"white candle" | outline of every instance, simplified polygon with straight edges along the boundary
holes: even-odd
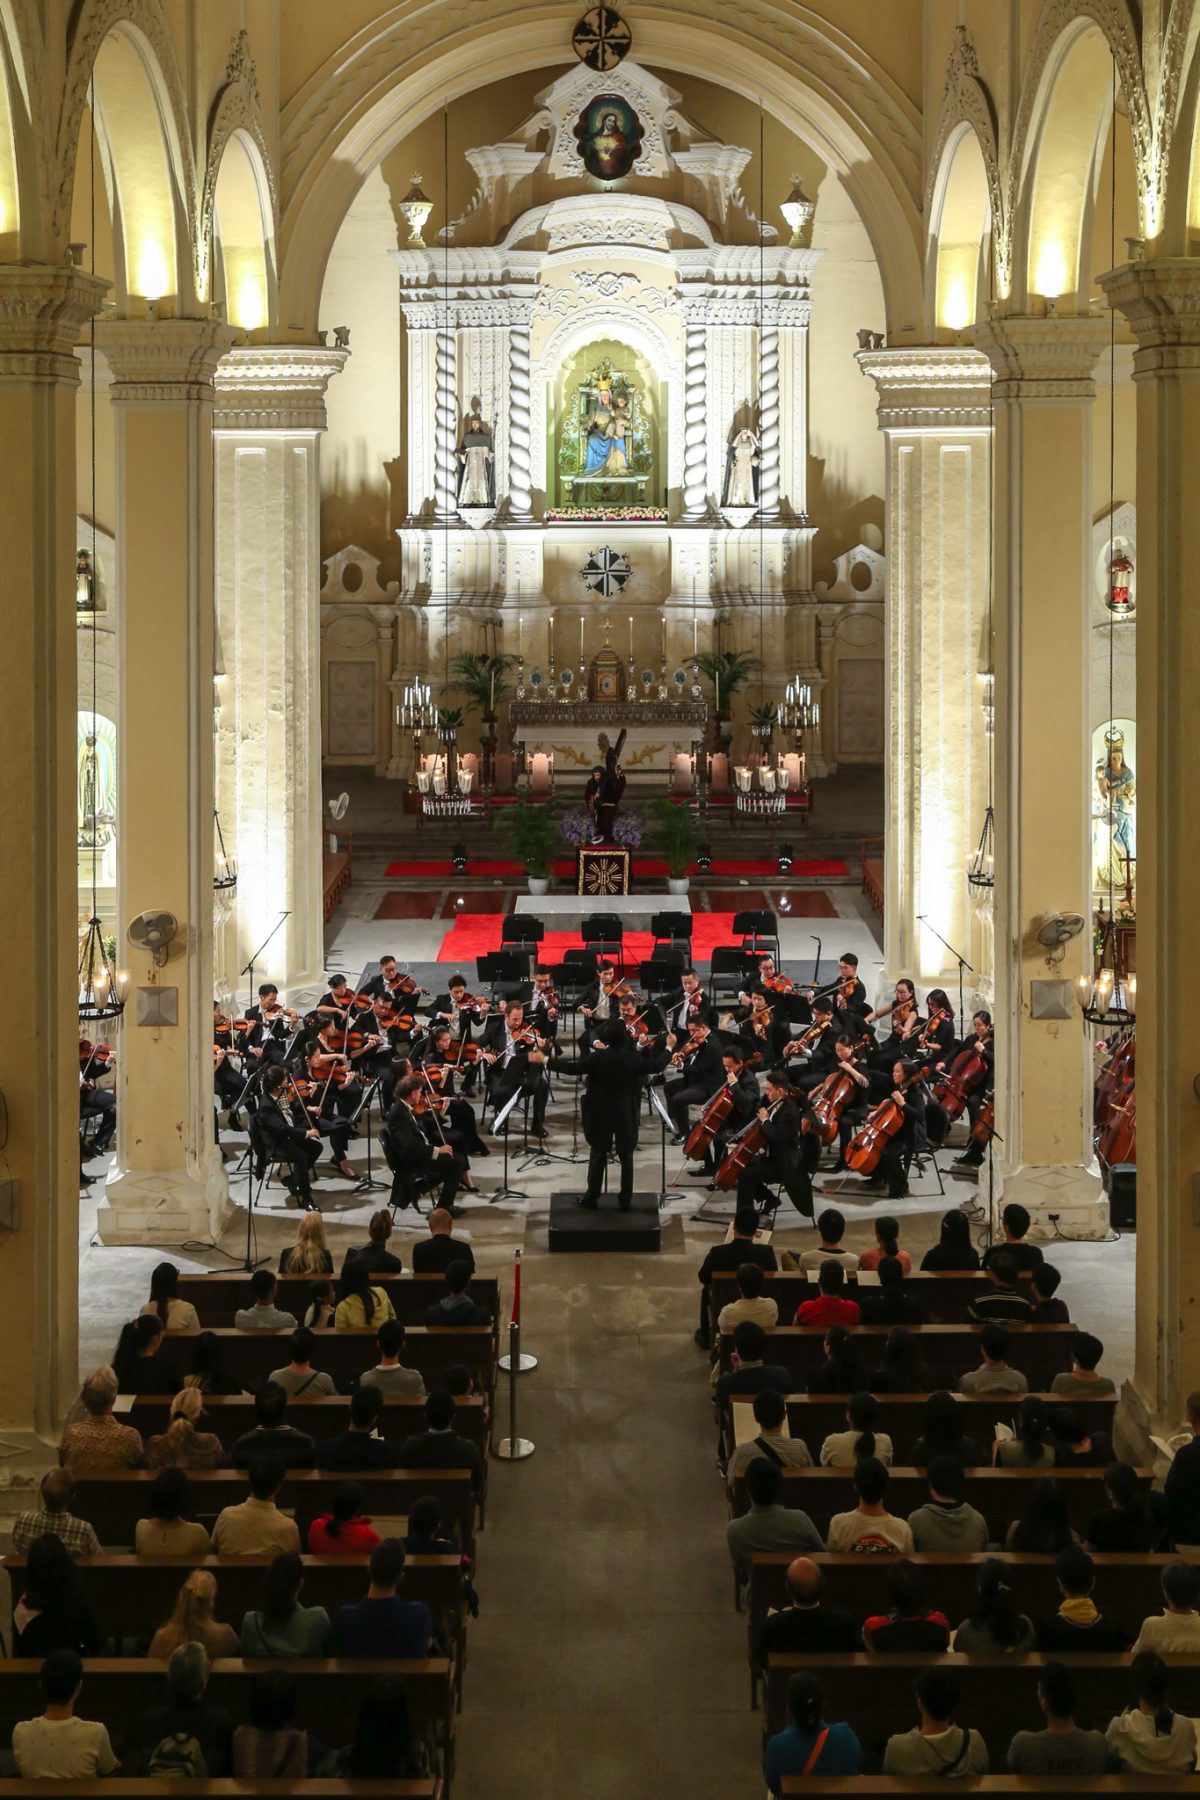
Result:
[[[522,615],[518,612],[518,625],[517,650],[518,660],[521,660],[522,650],[522,632],[523,624]]]
[[[628,620],[629,628],[629,660],[632,665],[634,658],[634,620],[633,615],[630,615]]]
[[[664,665],[666,661],[667,645],[666,618],[664,613],[661,617],[661,659]]]
[[[584,658],[584,631],[585,619],[584,615],[580,615],[580,667],[583,668]]]
[[[550,669],[551,677],[553,677],[554,671],[554,616],[551,614],[548,621],[548,658]]]

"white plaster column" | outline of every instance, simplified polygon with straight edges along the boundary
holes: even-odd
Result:
[[[758,517],[769,522],[778,519],[780,510],[780,357],[778,321],[771,310],[764,318],[759,334],[759,422],[760,456]]]
[[[685,522],[699,522],[707,518],[710,510],[707,486],[708,444],[707,367],[707,327],[704,300],[690,300],[685,307],[685,361],[683,489],[684,517]]]
[[[448,302],[442,302],[436,329],[435,400],[435,444],[434,448],[436,517],[441,521],[457,520],[457,467],[456,452],[458,437],[457,356],[457,332],[453,312]]]
[[[1175,1426],[1200,1368],[1200,1328],[1195,1297],[1200,1286],[1200,1227],[1195,1198],[1200,1156],[1200,1108],[1192,1084],[1200,1068],[1200,1020],[1190,968],[1200,874],[1200,735],[1196,728],[1196,700],[1200,685],[1200,615],[1196,610],[1200,569],[1200,508],[1197,504],[1197,471],[1200,467],[1200,259],[1163,259],[1121,266],[1100,279],[1111,305],[1122,311],[1136,338],[1133,371],[1137,410],[1137,635],[1138,817],[1137,909],[1138,1241],[1135,1386],[1151,1417]]]
[[[532,302],[512,301],[509,339],[508,484],[507,522],[528,522],[533,518],[531,349]]]
[[[1091,1145],[1091,1058],[1073,992],[1068,992],[1070,1014],[1061,1020],[1033,1017],[1033,981],[1075,978],[1091,967],[1092,943],[1088,927],[1068,945],[1060,966],[1050,968],[1034,934],[1046,911],[1076,911],[1090,921],[1090,734],[1088,717],[1092,418],[1095,363],[1109,332],[1104,320],[1009,318],[976,327],[975,342],[994,366],[995,473],[994,547],[996,794],[995,984],[997,1133],[1003,1145],[1001,1171],[1005,1196],[1025,1205],[1041,1223],[1054,1210],[1067,1231],[1103,1233],[1107,1220]]]
[[[237,970],[287,913],[255,971],[258,979],[276,981],[291,1003],[311,997],[324,971],[323,925],[319,559],[320,455],[328,381],[345,365],[349,352],[320,346],[263,346],[230,350],[217,367],[214,448],[216,471],[216,607],[223,661],[217,756],[217,798],[227,850],[237,859]],[[243,1002],[250,991],[244,976],[234,990]]]
[[[99,1232],[105,1243],[181,1243],[221,1231],[229,1209],[228,1183],[213,1131],[211,1040],[213,973],[213,375],[220,356],[232,345],[233,330],[207,321],[104,321],[95,336],[112,369],[116,440],[116,542],[121,600],[119,622],[118,882],[121,955],[131,974],[119,1065],[117,1156],[99,1212]],[[173,912],[180,928],[162,967],[124,941],[129,921],[144,911]],[[149,1008],[173,1001],[177,1023],[139,1023]]]
[[[7,1317],[0,1427],[54,1436],[78,1383],[77,982],[76,623],[74,597],[76,489],[75,410],[80,367],[72,349],[102,299],[106,284],[73,268],[0,265],[0,441],[3,445],[4,489],[0,512],[0,566],[3,570],[2,648],[5,694],[0,713],[0,910],[12,978],[35,983],[38,998],[0,1045],[0,1078],[7,1129],[0,1174],[12,1180],[16,1213],[0,1227]]]
[[[957,999],[958,966],[934,933],[940,933],[976,967],[975,917],[969,903],[965,868],[981,827],[986,799],[986,743],[978,701],[978,674],[989,653],[984,640],[988,574],[991,367],[986,357],[970,350],[921,348],[860,352],[855,360],[877,386],[879,423],[887,446],[888,593],[885,613],[889,675],[886,706],[885,974],[888,982],[905,975],[922,986],[941,985]]]

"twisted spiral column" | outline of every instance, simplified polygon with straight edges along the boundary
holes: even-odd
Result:
[[[759,362],[759,429],[760,447],[759,516],[765,519],[778,518],[780,494],[780,366],[778,325],[764,322],[760,337]]]
[[[699,520],[707,515],[707,469],[708,447],[706,376],[707,368],[706,330],[703,323],[689,321],[686,325],[684,419],[684,462],[683,475],[684,519]]]
[[[435,409],[435,503],[438,520],[448,520],[457,516],[457,333],[448,309],[439,319],[436,336]]]
[[[510,331],[509,354],[508,506],[510,519],[525,520],[532,518],[531,329],[529,319],[515,320]]]

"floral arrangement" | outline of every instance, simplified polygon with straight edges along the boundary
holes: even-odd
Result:
[[[605,522],[609,521],[662,523],[667,521],[668,513],[666,508],[646,506],[610,506],[581,506],[547,509],[544,515],[545,523],[561,523]]]
[[[596,837],[596,828],[593,818],[582,805],[563,814],[560,823],[562,834],[567,843],[577,849],[594,844]],[[638,813],[619,813],[614,828],[614,839],[616,843],[632,850],[641,846],[644,834],[644,820]]]

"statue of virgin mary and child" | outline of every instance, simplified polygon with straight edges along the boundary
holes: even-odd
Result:
[[[601,386],[597,391],[594,405],[584,418],[585,457],[583,471],[584,477],[607,478],[627,475],[629,471],[629,451],[628,436],[632,428],[629,396],[626,392],[616,391],[610,386]]]

